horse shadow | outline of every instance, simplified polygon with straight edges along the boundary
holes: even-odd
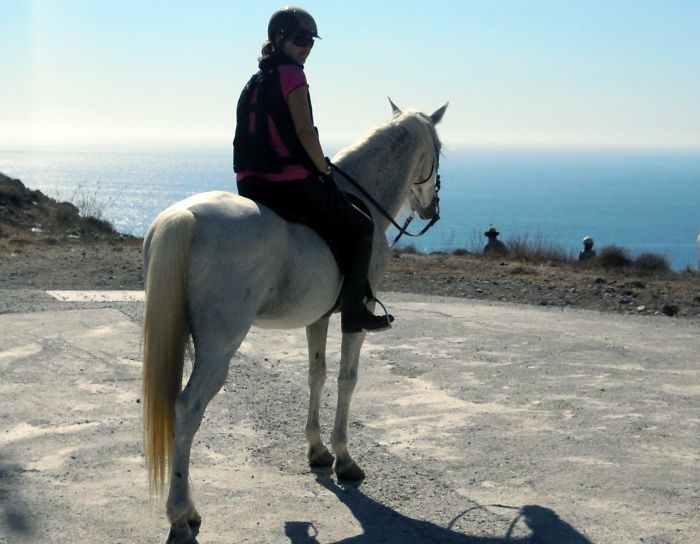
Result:
[[[594,544],[589,539],[563,520],[551,509],[535,505],[529,505],[513,509],[518,511],[505,536],[497,537],[471,536],[425,521],[406,516],[366,496],[357,485],[336,483],[329,475],[321,475],[317,473],[316,478],[318,483],[333,493],[352,513],[362,527],[362,534],[334,542],[333,544],[417,544],[437,542],[451,544]],[[285,525],[285,534],[292,544],[320,544],[318,532],[312,522],[302,521],[287,521]],[[519,519],[529,528],[531,534],[525,537],[512,537],[511,533]],[[470,508],[455,518],[451,524],[474,508]]]
[[[0,457],[0,534],[11,536],[21,539],[27,538],[35,533],[34,523],[27,506],[20,496],[19,491],[24,470],[21,466],[8,459]]]

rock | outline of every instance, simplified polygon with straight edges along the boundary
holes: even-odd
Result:
[[[26,188],[20,180],[12,178],[0,173],[0,192],[4,195],[10,196],[11,195],[22,195],[26,192]]]
[[[676,304],[667,303],[663,305],[661,309],[662,313],[668,316],[677,316],[679,312],[679,308]]]
[[[646,310],[646,306],[645,305],[641,305],[636,308],[636,310],[639,312],[644,312]]]

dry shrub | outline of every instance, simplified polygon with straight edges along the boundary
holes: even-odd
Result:
[[[403,246],[402,246],[395,249],[399,254],[415,254],[419,253],[415,245],[411,244]]]
[[[536,263],[565,263],[571,260],[565,251],[538,233],[532,240],[527,234],[518,238],[509,239],[506,243],[510,257],[517,260]]]
[[[57,202],[55,210],[55,222],[60,226],[66,228],[74,226],[80,222],[80,217],[78,208],[72,204],[67,202]]]
[[[634,268],[637,273],[641,275],[665,275],[671,273],[671,267],[667,259],[664,255],[648,252],[646,252],[639,255],[634,261]]]
[[[598,256],[598,261],[602,267],[609,270],[614,269],[620,270],[629,267],[633,261],[629,253],[626,249],[616,245],[610,245],[602,248]]]
[[[100,232],[103,233],[113,233],[115,232],[112,224],[107,220],[91,216],[83,217],[83,224],[81,228],[82,231],[88,233]]]

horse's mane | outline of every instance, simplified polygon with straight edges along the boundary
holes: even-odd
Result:
[[[368,154],[375,154],[378,148],[389,149],[400,139],[408,137],[423,139],[425,144],[430,143],[439,151],[442,146],[430,117],[414,109],[410,109],[369,130],[355,142],[340,151],[335,157],[335,161],[341,161],[351,154],[353,160],[363,161]]]
[[[394,177],[401,176],[404,182],[408,181],[410,172],[415,176],[418,169],[422,169],[422,176],[427,173],[428,168],[438,169],[441,144],[431,117],[415,110],[407,110],[367,132],[353,144],[343,149],[334,157],[333,162],[341,168],[343,172],[348,172],[379,202],[391,201],[391,189],[402,182]],[[342,175],[339,180],[342,189],[352,193],[358,193]],[[405,200],[389,212],[393,214],[406,205]],[[407,192],[404,199],[410,198]]]

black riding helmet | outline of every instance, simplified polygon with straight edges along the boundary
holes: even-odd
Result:
[[[305,10],[301,8],[290,6],[286,6],[275,12],[270,19],[268,26],[268,38],[271,42],[276,32],[280,32],[284,37],[297,31],[306,32],[315,38],[319,38],[317,31],[317,26],[312,16]]]

